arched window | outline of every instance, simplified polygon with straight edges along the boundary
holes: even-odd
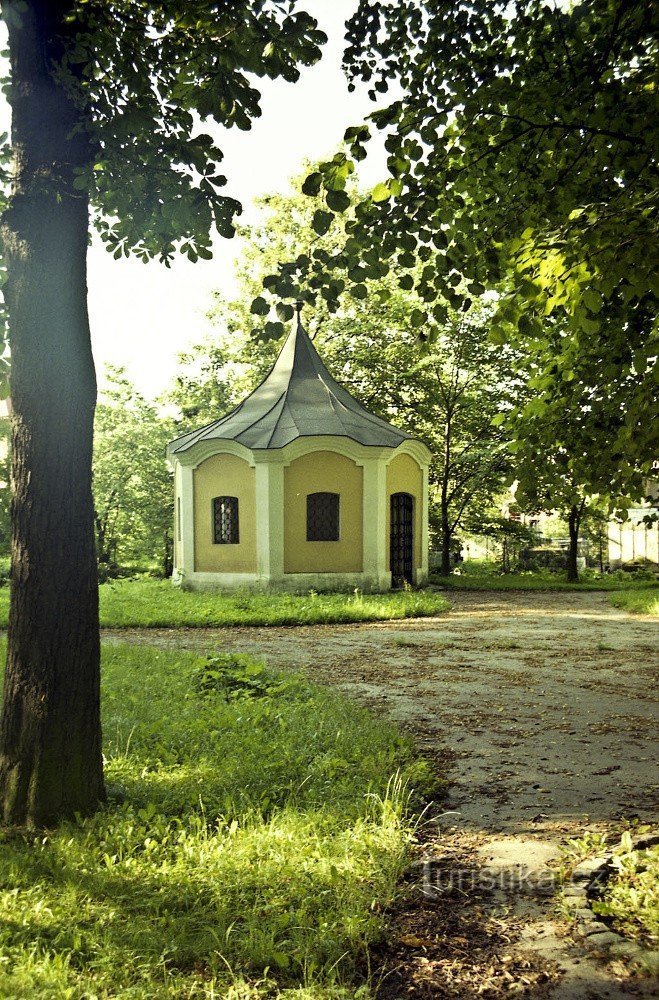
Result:
[[[218,544],[239,544],[239,525],[238,498],[230,496],[221,496],[213,499],[212,503],[213,515],[213,543]]]
[[[339,541],[339,494],[328,492],[319,492],[307,495],[307,541]]]

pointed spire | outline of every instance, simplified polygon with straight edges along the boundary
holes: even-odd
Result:
[[[370,413],[330,375],[301,322],[302,300],[295,303],[297,318],[272,369],[261,384],[232,412],[209,425],[172,442],[170,451],[183,451],[202,440],[217,439],[235,440],[252,449],[280,448],[299,437],[312,436],[332,436],[347,437],[363,445],[394,448],[412,436]]]

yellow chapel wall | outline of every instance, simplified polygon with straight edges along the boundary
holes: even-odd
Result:
[[[284,470],[284,573],[338,573],[361,572],[363,568],[363,469],[350,459],[332,451],[317,451],[293,460]],[[307,542],[306,534],[307,494],[317,492],[334,492],[340,495],[340,519],[339,542]]]
[[[194,543],[195,555],[194,564],[196,572],[255,573],[257,567],[255,470],[243,459],[233,455],[219,454],[206,459],[194,471],[193,478],[194,500]],[[234,496],[238,498],[239,540],[238,544],[217,544],[213,542],[213,499],[219,496]]]
[[[387,500],[386,509],[387,569],[391,569],[390,551],[388,541],[390,537],[391,525],[391,506],[390,499],[392,494],[402,492],[410,494],[414,499],[413,513],[414,551],[414,564],[417,569],[422,568],[422,554],[424,541],[422,537],[423,483],[422,469],[413,457],[405,453],[394,457],[387,467]]]

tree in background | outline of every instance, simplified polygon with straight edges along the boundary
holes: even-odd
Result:
[[[93,489],[97,555],[101,579],[114,575],[129,560],[144,566],[156,563],[164,576],[170,575],[172,560],[173,490],[172,478],[165,461],[166,445],[176,434],[173,421],[160,415],[156,406],[146,401],[130,383],[121,369],[110,369],[107,375],[107,387],[101,392],[95,415],[95,435],[93,469]]]
[[[510,573],[517,563],[524,548],[536,543],[538,539],[538,533],[537,529],[523,522],[504,515],[491,509],[482,509],[476,516],[472,515],[466,522],[465,526],[469,532],[479,537],[490,539],[500,548],[501,560],[501,572],[505,574]]]
[[[619,458],[606,449],[607,441],[601,441],[602,450],[593,469],[594,458],[593,445],[597,443],[597,435],[593,441],[591,414],[581,406],[579,400],[573,400],[573,407],[559,385],[553,401],[537,397],[530,400],[524,408],[513,413],[508,419],[515,426],[515,473],[518,483],[515,496],[522,509],[559,513],[567,523],[569,538],[567,558],[567,579],[575,583],[579,578],[577,563],[581,524],[595,498],[593,490],[599,488],[599,500],[603,497],[614,505],[615,487],[619,479]]]
[[[430,476],[433,517],[440,539],[443,572],[448,572],[452,540],[470,509],[488,507],[510,473],[510,456],[506,449],[503,429],[492,424],[492,414],[515,403],[523,387],[516,373],[519,362],[513,349],[494,345],[487,339],[494,305],[476,304],[465,314],[449,311],[441,324],[429,319],[421,332],[412,323],[422,304],[416,292],[388,276],[364,279],[363,289],[333,312],[323,292],[304,320],[332,374],[372,412],[416,434],[428,444],[433,454]],[[245,249],[239,265],[240,294],[234,302],[218,304],[213,317],[221,334],[189,355],[173,396],[185,415],[197,417],[200,424],[217,418],[259,382],[274,362],[280,342],[256,335],[255,320],[269,306],[258,293],[284,256],[332,252],[346,236],[339,216],[321,236],[313,229],[319,206],[301,194],[298,188],[292,195],[274,195],[262,200],[262,222],[243,234]],[[283,323],[291,319],[293,309],[283,304],[279,311]]]
[[[273,0],[219,4],[206,0],[80,2],[76,0],[3,0],[2,13],[9,35],[13,168],[12,191],[0,228],[7,272],[5,297],[10,319],[13,426],[12,590],[3,713],[0,728],[0,813],[6,822],[39,825],[93,810],[105,796],[101,754],[98,601],[92,492],[92,437],[96,387],[89,332],[86,269],[90,208],[103,240],[116,257],[133,253],[145,261],[156,257],[167,263],[178,250],[193,260],[211,257],[211,230],[230,237],[239,203],[221,193],[226,180],[219,169],[222,152],[198,124],[209,118],[224,126],[246,129],[261,110],[254,77],[298,79],[298,65],[316,62],[325,38],[310,15]]]

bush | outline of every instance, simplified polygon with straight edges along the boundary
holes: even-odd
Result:
[[[565,570],[567,566],[567,555],[566,551],[558,549],[546,547],[525,549],[521,551],[519,561],[519,568],[523,570],[547,570],[555,572]]]

